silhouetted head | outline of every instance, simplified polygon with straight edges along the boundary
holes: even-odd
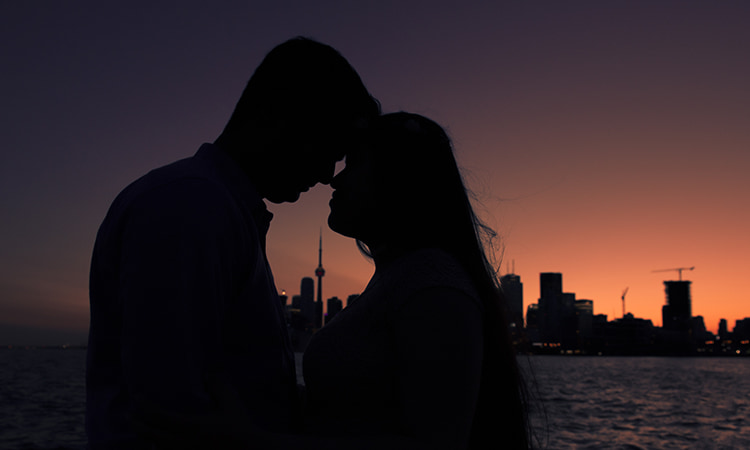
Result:
[[[450,139],[439,125],[423,116],[402,112],[382,116],[372,121],[364,135],[363,143],[347,154],[346,167],[331,182],[334,189],[329,220],[330,227],[341,234],[360,240],[372,249],[381,246],[410,248],[429,247],[450,248],[461,230],[473,234],[473,212],[454,156]]]
[[[275,203],[298,200],[299,194],[320,182],[329,183],[337,161],[342,159],[358,126],[380,113],[379,103],[368,92],[356,71],[342,55],[330,46],[306,38],[298,37],[282,43],[269,52],[250,79],[227,125],[216,143],[230,153],[248,174],[262,196]]]

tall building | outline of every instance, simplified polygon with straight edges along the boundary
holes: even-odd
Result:
[[[531,343],[537,343],[541,341],[539,330],[539,311],[538,304],[531,304],[527,307],[526,316],[526,331],[528,339]]]
[[[314,282],[312,278],[308,277],[304,277],[301,281],[301,287],[299,304],[299,308],[307,326],[311,326],[314,322],[315,316],[314,291]]]
[[[735,325],[733,332],[734,337],[739,341],[750,340],[750,318],[745,318],[738,320],[736,320]]]
[[[560,326],[560,342],[564,348],[569,348],[567,349],[578,347],[579,343],[577,331],[578,331],[578,325],[576,311],[576,297],[575,293],[563,293],[562,298],[561,309],[559,318]]]
[[[540,298],[549,299],[562,296],[562,273],[540,273]]]
[[[325,322],[326,324],[336,316],[343,308],[343,302],[337,297],[332,297],[327,300],[327,313],[325,317]]]
[[[282,294],[279,294],[279,300],[285,314],[287,322],[289,322],[290,316],[290,305],[288,305],[289,298],[286,294],[286,292],[282,292]]]
[[[575,300],[575,307],[577,315],[589,315],[593,316],[593,301],[585,299]]]
[[[508,309],[509,320],[515,328],[520,329],[524,327],[523,314],[523,285],[518,275],[514,274],[507,274],[500,278],[501,285]]]
[[[322,309],[323,305],[322,296],[322,279],[325,274],[325,271],[322,264],[322,228],[320,232],[319,245],[319,262],[318,266],[315,270],[315,274],[318,280],[317,300],[315,306],[315,327],[318,328],[322,327],[323,313]]]
[[[347,297],[346,304],[343,306],[346,307],[349,305],[359,297],[359,294],[352,294]]]
[[[667,304],[662,307],[662,324],[664,329],[668,330],[684,332],[691,329],[692,310],[691,309],[690,281],[664,281]]]
[[[723,318],[719,320],[718,335],[721,340],[727,339],[729,335],[728,331],[728,327],[727,320]]]
[[[561,340],[561,325],[563,310],[562,273],[540,273],[540,297],[538,302],[539,308],[539,329],[542,342],[549,343],[559,343]]]
[[[592,335],[593,325],[593,300],[580,299],[582,300],[575,300],[575,312],[577,321],[578,339],[584,339]]]
[[[706,330],[705,323],[703,316],[699,315],[691,318],[691,328],[692,336],[695,341],[704,342],[713,339],[713,335]]]

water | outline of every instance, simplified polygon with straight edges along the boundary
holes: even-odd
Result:
[[[533,421],[540,436],[547,434],[548,448],[561,449],[745,449],[750,448],[750,358],[675,358],[653,357],[586,357],[536,356],[520,360],[533,368],[536,386],[544,411],[534,411]]]
[[[532,356],[521,358],[522,365],[533,369],[535,389],[545,412],[534,410],[533,423],[546,449],[750,449],[750,358],[578,357]],[[0,449],[57,449],[83,449],[85,445],[84,424],[84,379],[85,349],[53,350],[1,349],[0,354]]]
[[[85,407],[85,365],[86,351],[81,349],[0,349],[0,449],[83,449],[85,445],[84,419]]]

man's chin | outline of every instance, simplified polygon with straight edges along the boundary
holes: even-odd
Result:
[[[301,193],[297,192],[291,193],[287,192],[279,195],[267,196],[266,199],[270,202],[275,204],[288,203],[293,203],[300,199]]]

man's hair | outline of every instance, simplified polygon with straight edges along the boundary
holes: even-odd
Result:
[[[305,37],[296,37],[276,46],[267,54],[250,79],[224,131],[223,135],[243,135],[247,130],[272,129],[282,122],[303,132],[307,129],[314,130],[322,120],[328,120],[332,117],[345,118],[366,118],[379,115],[381,106],[368,92],[356,71],[338,51],[327,45]]]

